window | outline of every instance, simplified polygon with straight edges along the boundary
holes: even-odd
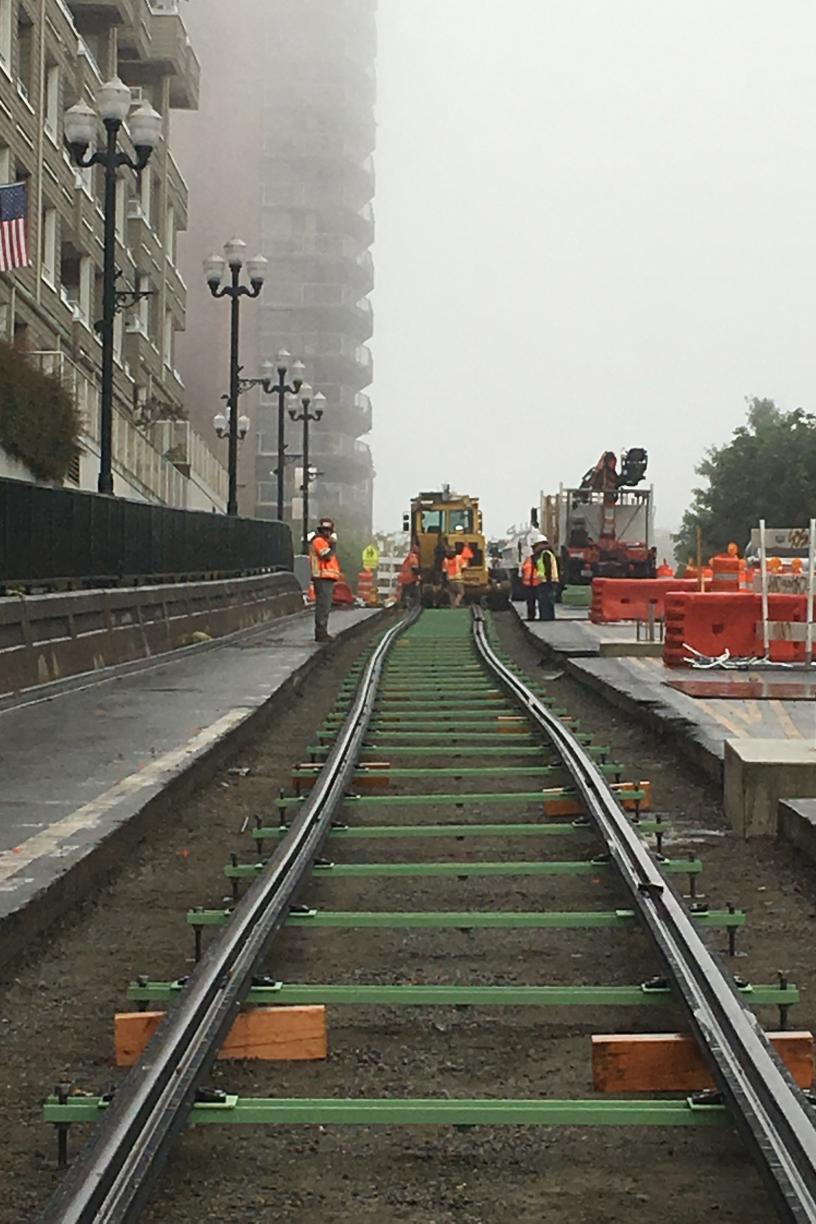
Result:
[[[79,269],[79,310],[82,321],[89,325],[91,324],[91,314],[95,284],[95,272],[92,259],[86,255],[81,257]]]
[[[149,169],[146,169],[141,172],[140,179],[140,197],[141,207],[145,220],[148,224],[152,224],[152,175]]]
[[[121,365],[122,359],[122,352],[124,325],[123,313],[119,311],[114,315],[113,334],[113,344],[114,358],[117,363]]]
[[[173,366],[173,341],[174,337],[173,318],[171,311],[166,310],[164,317],[163,348],[163,359],[164,365],[171,370]]]
[[[435,531],[440,532],[442,528],[442,512],[438,510],[427,510],[422,512],[422,525],[421,530],[425,533]]]
[[[33,29],[33,23],[25,9],[21,6],[19,10],[17,28],[17,85],[18,91],[25,100],[30,102],[33,89],[33,46],[34,42]]]
[[[149,318],[149,305],[150,299],[146,297],[141,297],[137,304],[137,321],[139,329],[146,335],[148,334]],[[149,292],[150,286],[149,278],[145,275],[139,275],[137,278],[137,291],[141,293]]]
[[[8,146],[0,145],[0,182],[5,184],[12,182],[12,168],[11,151]]]
[[[59,127],[60,101],[60,70],[58,65],[52,64],[46,68],[46,87],[44,131],[56,143]]]
[[[42,213],[41,224],[42,228],[41,237],[41,274],[43,279],[55,288],[56,276],[57,232],[57,213],[55,208],[46,207]]]
[[[473,524],[472,511],[465,509],[448,511],[448,532],[460,531],[471,532],[473,529]]]
[[[175,264],[176,246],[175,215],[174,205],[169,205],[166,213],[165,236],[165,247],[170,264]]]
[[[127,189],[127,179],[121,175],[116,181],[115,227],[117,239],[121,242],[125,242],[127,219],[128,196]]]
[[[9,74],[11,65],[12,23],[12,0],[0,0],[0,63]]]

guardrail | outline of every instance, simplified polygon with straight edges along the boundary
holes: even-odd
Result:
[[[294,560],[291,533],[284,523],[232,517],[201,511],[190,511],[0,478],[0,592],[10,588],[69,589],[131,584],[158,580],[227,577],[292,570]]]

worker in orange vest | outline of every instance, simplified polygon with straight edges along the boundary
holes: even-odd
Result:
[[[409,608],[415,606],[419,598],[420,584],[419,580],[420,572],[420,561],[416,545],[412,544],[411,549],[402,564],[399,577],[399,584],[403,606]]]
[[[537,595],[536,589],[541,581],[537,571],[535,558],[532,553],[524,561],[521,568],[521,577],[525,592],[527,607],[527,621],[532,622],[536,619]]]
[[[467,567],[472,561],[475,555],[469,543],[466,542],[461,551],[460,555],[463,567]]]
[[[334,521],[330,518],[321,518],[310,545],[310,560],[311,574],[315,592],[315,641],[326,642],[333,640],[327,631],[335,583],[340,579],[341,573],[336,551],[337,538]]]
[[[448,546],[443,563],[443,571],[446,577],[450,604],[451,608],[457,608],[461,605],[464,595],[464,584],[462,578],[463,567],[460,555],[452,547]]]

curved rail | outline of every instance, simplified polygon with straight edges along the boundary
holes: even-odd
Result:
[[[701,939],[687,913],[631,825],[597,766],[577,741],[495,654],[489,643],[481,610],[474,608],[473,633],[478,652],[488,667],[551,741],[561,757],[635,903],[666,966],[721,1093],[766,1182],[781,1220],[816,1223],[816,1143],[815,1114],[771,1047],[753,1014],[743,1005],[734,988]]]
[[[266,867],[234,911],[223,935],[209,950],[188,981],[177,1006],[115,1096],[103,1119],[40,1218],[48,1224],[116,1224],[136,1220],[194,1103],[196,1094],[233,1022],[261,964],[319,850],[343,799],[371,718],[384,659],[394,641],[417,616],[406,617],[384,635],[369,660],[351,708],[325,764],[291,828]]]

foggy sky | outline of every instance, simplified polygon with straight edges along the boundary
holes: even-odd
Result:
[[[695,480],[693,469],[708,444],[724,441],[743,419],[745,395],[772,395],[780,406],[816,409],[814,268],[816,211],[816,7],[807,0],[380,0],[375,274],[375,526],[396,530],[411,493],[446,482],[482,497],[489,534],[525,517],[539,492],[577,481],[603,450],[642,444],[649,449],[659,525],[676,528]]]

